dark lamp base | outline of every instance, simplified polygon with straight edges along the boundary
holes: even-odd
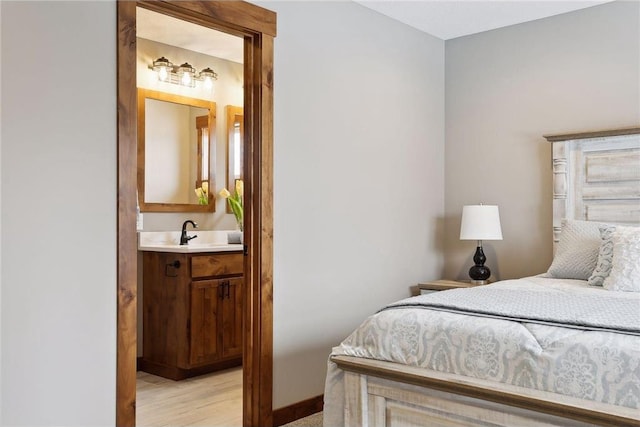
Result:
[[[476,250],[475,254],[473,258],[475,265],[469,269],[469,275],[472,280],[472,283],[477,282],[486,282],[491,275],[490,269],[484,265],[486,258],[484,254],[481,246],[478,246]]]

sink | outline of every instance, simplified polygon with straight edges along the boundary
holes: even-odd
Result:
[[[197,235],[198,237],[192,240],[186,245],[179,245],[181,231],[153,232],[139,232],[138,245],[138,250],[143,251],[184,253],[242,251],[244,246],[241,244],[227,244],[227,233],[234,230],[196,230],[189,230],[189,235]]]

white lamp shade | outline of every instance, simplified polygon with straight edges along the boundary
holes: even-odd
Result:
[[[492,205],[468,205],[463,207],[460,235],[460,240],[502,240],[502,234],[501,230],[498,206]]]

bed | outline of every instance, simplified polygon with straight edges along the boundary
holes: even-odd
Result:
[[[553,223],[554,259],[548,271],[537,276],[498,282],[490,285],[432,293],[394,302],[367,319],[333,351],[329,360],[325,391],[324,426],[530,426],[545,425],[568,426],[640,426],[640,227],[640,127],[620,130],[546,137],[553,145]]]

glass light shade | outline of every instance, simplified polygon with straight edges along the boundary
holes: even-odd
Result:
[[[499,214],[498,206],[492,205],[468,205],[463,207],[460,235],[460,240],[502,240],[502,235]]]
[[[165,67],[163,67],[158,70],[158,76],[159,80],[163,81],[167,81],[169,74],[169,73]]]
[[[158,73],[158,79],[161,81],[167,81],[172,70],[173,65],[166,57],[162,57],[153,62],[153,70]]]
[[[217,78],[217,74],[211,69],[207,67],[207,68],[203,69],[199,74],[199,77],[204,83],[205,88],[209,90],[213,88],[213,81],[218,79]]]
[[[181,84],[185,86],[189,86],[193,87],[195,85],[194,78],[195,74],[195,70],[189,63],[183,63],[178,69],[177,73]]]

